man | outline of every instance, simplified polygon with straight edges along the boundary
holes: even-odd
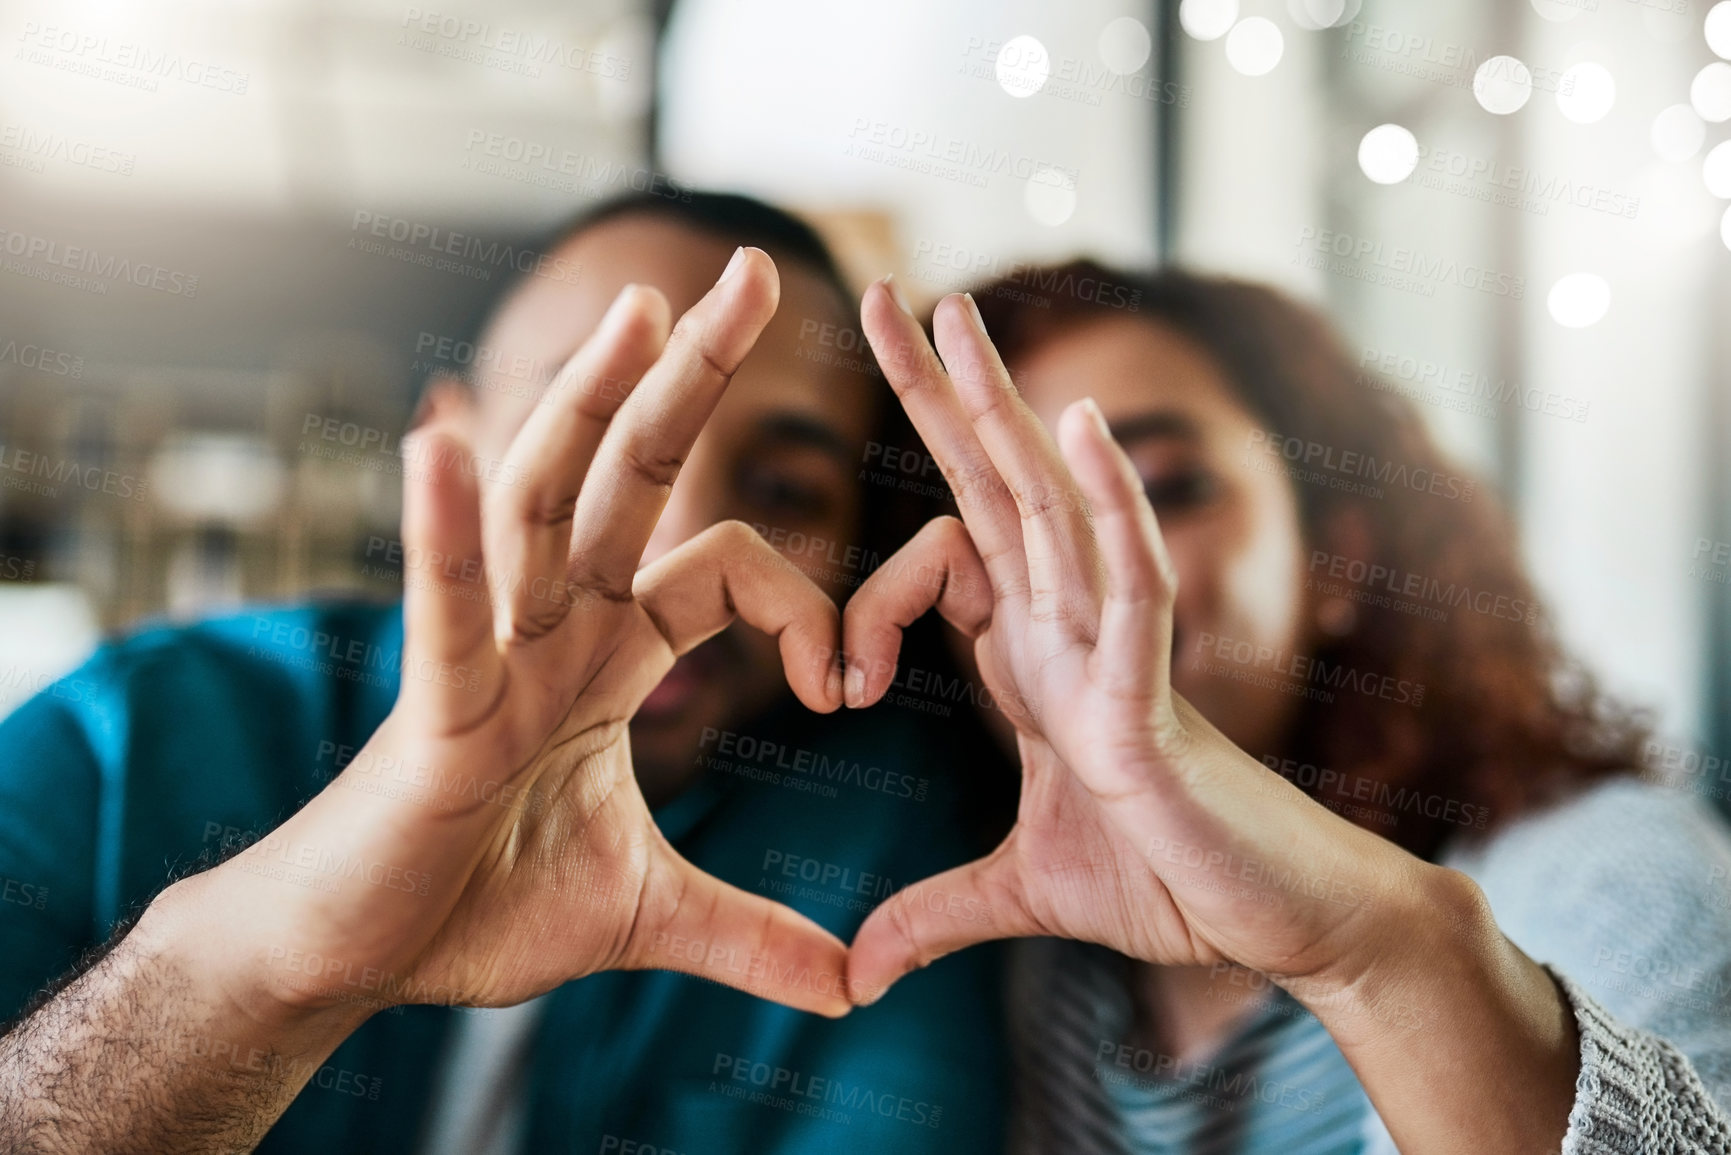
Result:
[[[819,241],[799,223],[750,200],[694,194],[690,201],[644,196],[601,209],[548,249],[584,272],[576,281],[524,278],[477,341],[491,351],[466,388],[434,381],[422,432],[405,448],[404,609],[313,604],[124,639],[0,725],[0,873],[41,900],[0,904],[0,1000],[15,1009],[150,900],[138,927],[0,1040],[0,1141],[59,1149],[246,1147],[269,1151],[755,1152],[997,1149],[1002,1109],[992,960],[971,954],[942,963],[843,1019],[847,1003],[841,942],[889,891],[964,859],[946,743],[907,709],[818,717],[790,701],[784,683],[816,711],[838,707],[833,605],[861,576],[861,558],[814,543],[857,543],[868,511],[855,477],[888,390],[813,356],[808,334],[850,324],[851,302]],[[161,888],[214,844],[247,847],[217,868]],[[544,399],[522,389],[521,366],[564,366]],[[524,1009],[462,1013],[448,1004],[510,1006],[549,991]],[[701,643],[737,614],[779,638],[734,626]],[[367,677],[383,654],[402,681]],[[741,521],[784,545],[781,558]]]

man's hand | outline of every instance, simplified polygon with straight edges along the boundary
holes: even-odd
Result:
[[[394,712],[331,786],[259,844],[219,868],[181,884],[194,924],[205,923],[202,966],[268,1013],[354,1003],[515,1004],[582,975],[614,967],[689,970],[810,1011],[846,1011],[842,945],[790,909],[723,884],[686,863],[659,834],[634,780],[626,723],[677,657],[739,618],[779,637],[790,684],[807,706],[825,712],[840,705],[834,655],[839,616],[827,597],[744,524],[719,524],[642,572],[636,568],[684,456],[777,304],[776,271],[765,255],[747,249],[667,339],[665,301],[650,288],[628,288],[522,429],[502,463],[474,463],[459,428],[436,415],[407,448],[405,654],[402,689]],[[358,864],[333,890],[274,881],[250,870],[249,858]]]
[[[439,406],[405,447],[405,639],[401,694],[388,719],[331,785],[268,837],[220,866],[169,887],[114,952],[0,1044],[0,1140],[47,1149],[244,1149],[256,1142],[336,1044],[377,1009],[398,1003],[513,1005],[579,976],[615,967],[683,970],[828,1016],[847,1012],[844,945],[805,917],[708,876],[683,859],[659,833],[633,777],[627,722],[677,657],[738,619],[778,636],[790,686],[808,707],[825,713],[840,706],[839,613],[824,594],[744,524],[719,524],[644,570],[636,568],[682,462],[778,302],[777,272],[762,251],[741,249],[710,293],[668,334],[668,305],[653,289],[630,286],[553,384],[500,463],[475,460],[460,426]],[[237,1070],[234,1055],[263,1056]]]

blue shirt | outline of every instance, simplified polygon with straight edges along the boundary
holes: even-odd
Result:
[[[208,854],[260,836],[298,809],[361,747],[395,701],[402,634],[400,607],[326,603],[255,611],[184,627],[153,627],[104,647],[84,666],[0,721],[0,1013],[9,1018],[135,907]],[[1000,1151],[1006,1103],[997,950],[976,947],[907,977],[876,1005],[833,1022],[674,972],[608,972],[563,985],[549,996],[531,1045],[525,1151],[589,1153],[660,1149],[686,1155]],[[683,855],[724,880],[787,903],[846,940],[887,893],[969,858],[953,766],[962,756],[941,722],[909,708],[885,707],[824,717],[785,707],[734,734],[706,735],[698,782],[655,813],[658,824]],[[377,1014],[339,1047],[258,1148],[266,1152],[412,1152],[421,1141],[432,1082],[460,1009],[414,1006]]]

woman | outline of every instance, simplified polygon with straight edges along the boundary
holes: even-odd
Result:
[[[862,1001],[931,959],[987,938],[1054,936],[1022,949],[1010,1007],[1025,1081],[1016,1128],[1023,1148],[1044,1151],[1327,1151],[1480,1152],[1731,1151],[1730,919],[1713,890],[1731,866],[1731,840],[1699,802],[1633,780],[1639,729],[1611,715],[1540,628],[1506,528],[1485,498],[1441,459],[1408,405],[1365,384],[1318,319],[1267,290],[1169,273],[1142,280],[1076,264],[940,303],[933,321],[940,361],[890,283],[869,289],[861,311],[877,357],[953,488],[962,518],[932,521],[852,599],[845,614],[849,705],[875,702],[891,677],[901,629],[932,607],[966,636],[1013,736],[1024,774],[1017,824],[993,855],[910,888],[874,912],[852,946],[849,977]]]

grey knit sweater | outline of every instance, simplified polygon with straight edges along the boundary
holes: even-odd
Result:
[[[1479,881],[1503,930],[1520,948],[1551,971],[1573,1007],[1581,1041],[1581,1067],[1563,1155],[1728,1155],[1731,1151],[1731,834],[1718,816],[1693,795],[1633,781],[1614,781],[1517,822],[1476,846],[1458,846],[1442,860]],[[1373,1119],[1371,1151],[1394,1152],[1385,1130]]]

